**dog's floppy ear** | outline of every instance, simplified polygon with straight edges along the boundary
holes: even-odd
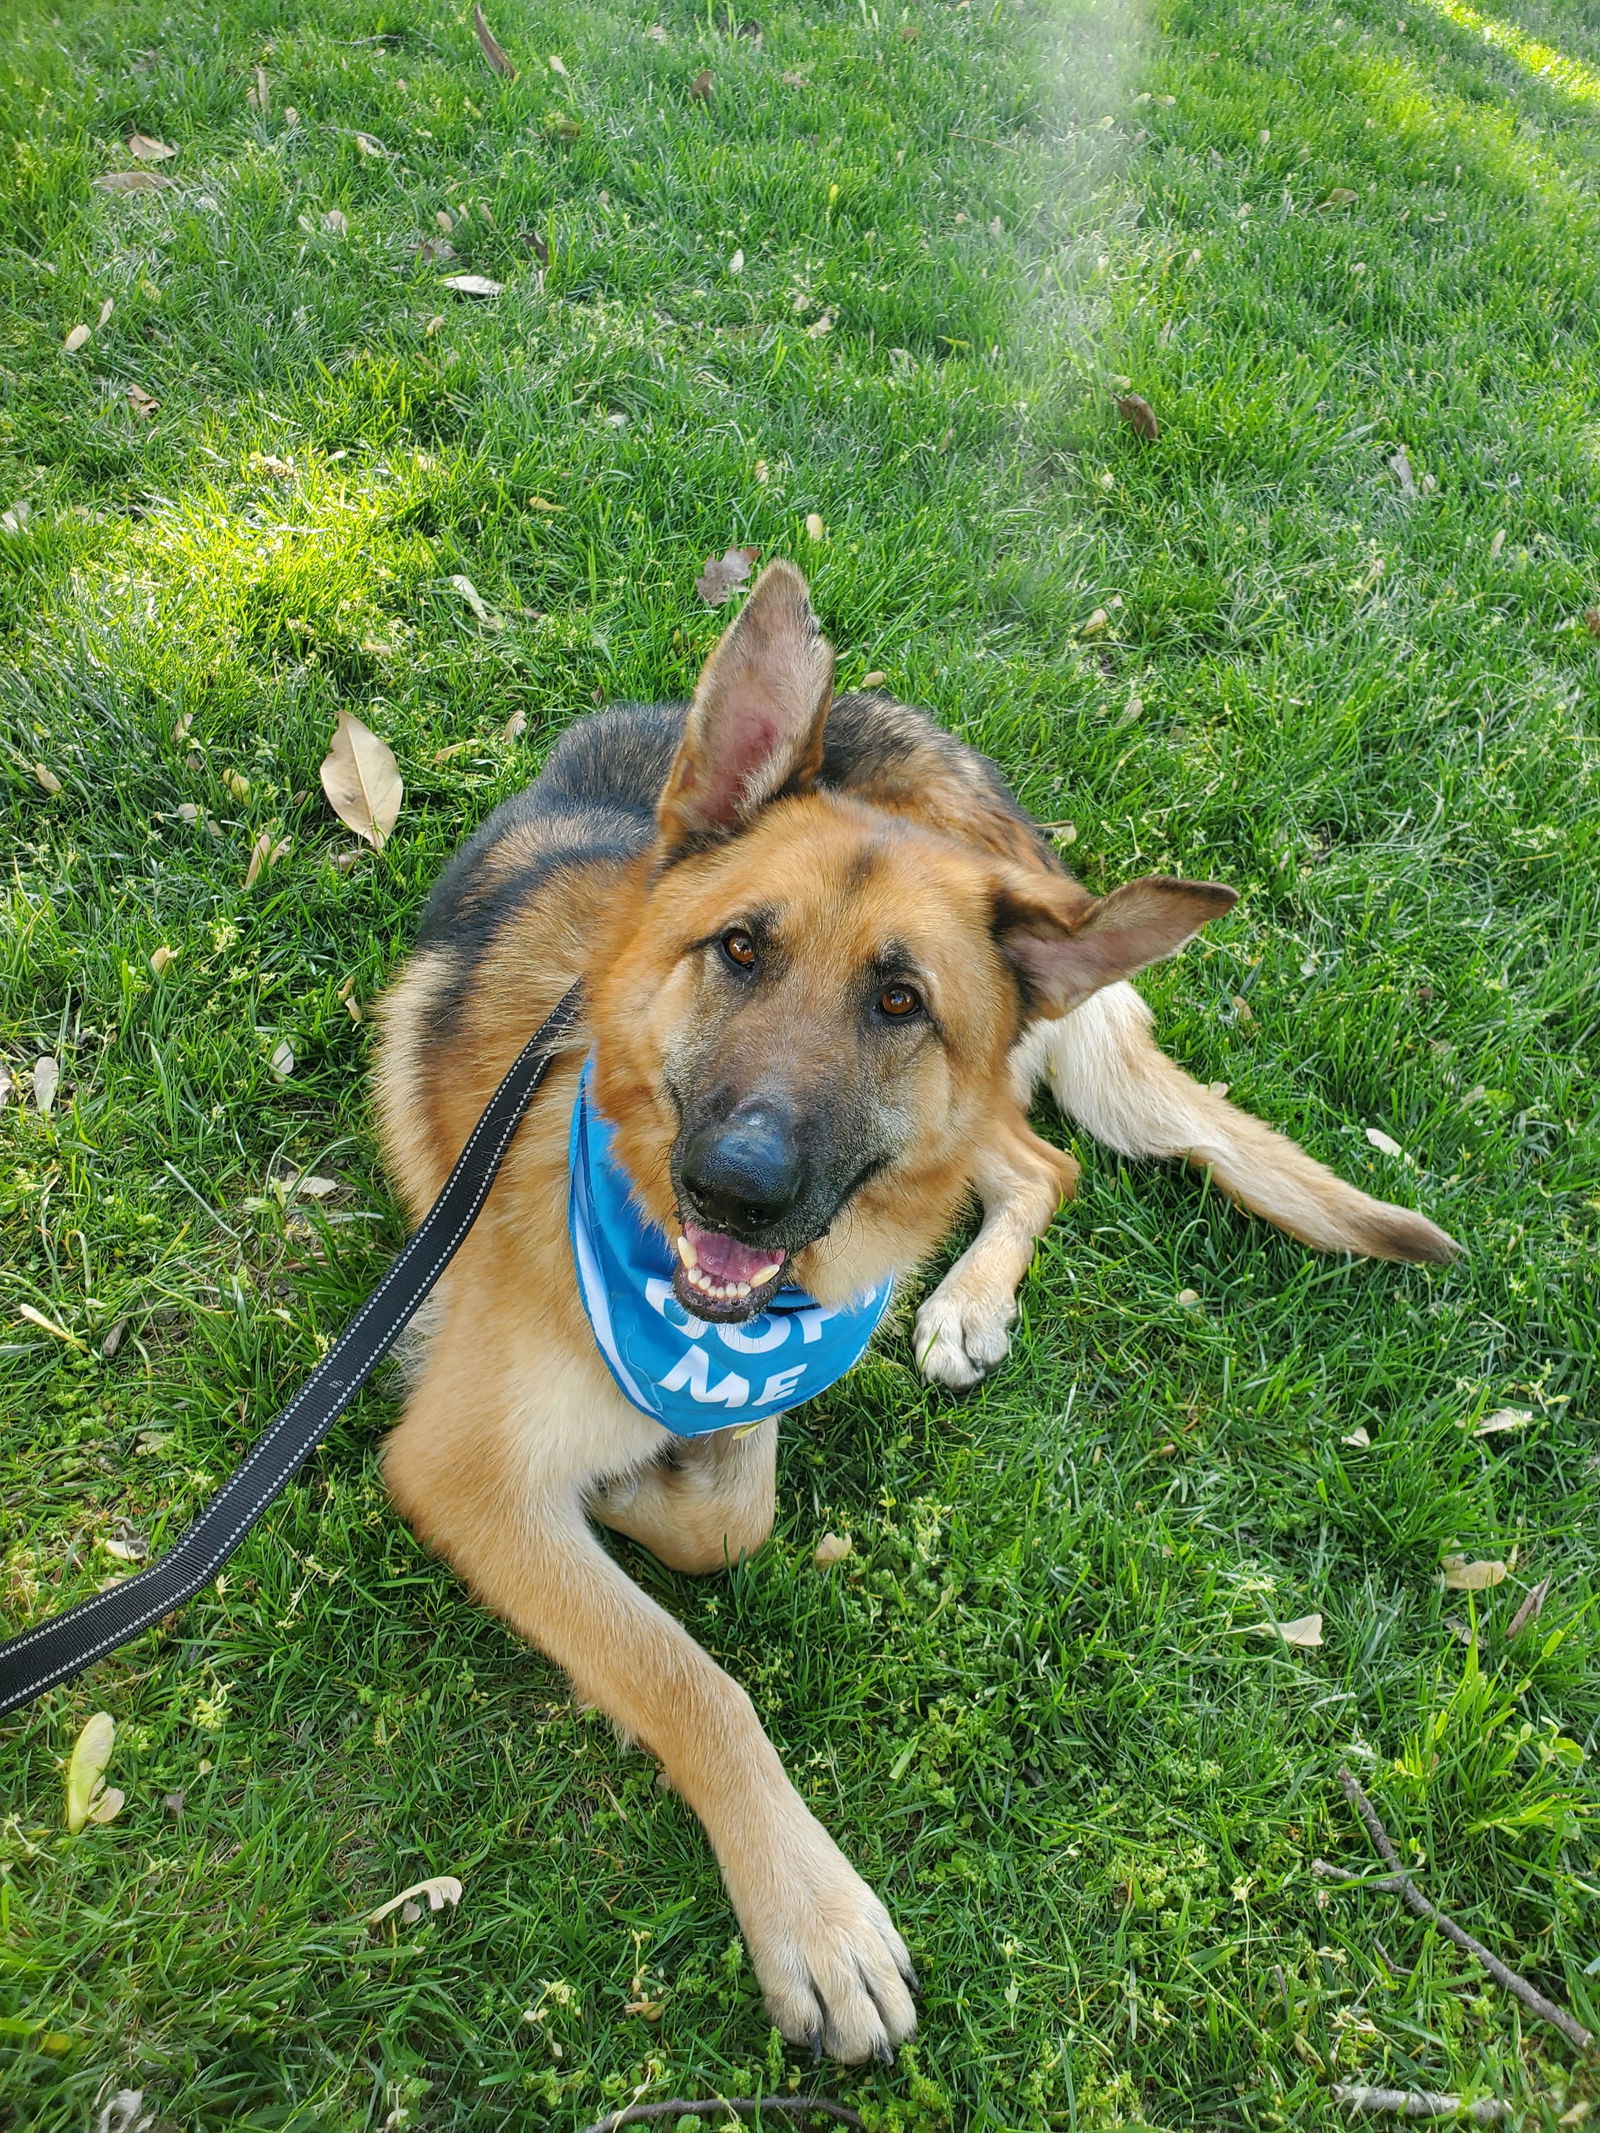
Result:
[[[1177,951],[1208,921],[1223,914],[1237,901],[1237,892],[1220,884],[1151,876],[1131,882],[1099,900],[1088,898],[1078,884],[1064,880],[1056,896],[1032,882],[1007,882],[997,890],[994,924],[999,944],[1022,978],[1029,1020],[1051,1019],[1065,1014],[1099,989]]]
[[[717,644],[700,676],[681,744],[656,811],[663,845],[669,855],[733,834],[780,793],[806,790],[821,767],[824,724],[832,701],[834,657],[811,608],[805,579],[791,564],[776,560],[763,570],[737,619]]]

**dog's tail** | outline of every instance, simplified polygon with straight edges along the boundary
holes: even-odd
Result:
[[[1065,1018],[1032,1026],[1012,1055],[1018,1096],[1025,1104],[1036,1081],[1047,1077],[1062,1110],[1110,1147],[1126,1155],[1184,1158],[1209,1170],[1217,1186],[1236,1201],[1311,1246],[1391,1260],[1442,1263],[1455,1257],[1460,1247],[1440,1229],[1416,1212],[1375,1200],[1336,1177],[1293,1142],[1191,1078],[1158,1048],[1151,1035],[1151,1012],[1129,983],[1107,985]]]

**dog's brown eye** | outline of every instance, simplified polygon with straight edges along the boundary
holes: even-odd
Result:
[[[894,985],[888,987],[880,994],[878,1004],[881,1012],[894,1019],[902,1019],[917,1012],[922,1004],[919,995],[909,987]]]
[[[755,943],[749,934],[739,929],[733,929],[723,936],[721,945],[724,953],[737,967],[747,970],[753,968],[757,961],[757,951]]]

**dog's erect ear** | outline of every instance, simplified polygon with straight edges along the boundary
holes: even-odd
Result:
[[[1062,884],[1073,893],[1053,898],[1030,883],[1002,885],[995,901],[995,931],[1001,947],[1023,978],[1030,1020],[1050,1019],[1066,1014],[1097,990],[1179,950],[1206,922],[1227,912],[1237,900],[1237,892],[1220,884],[1151,876],[1134,881],[1083,907],[1085,893],[1074,884]]]
[[[668,855],[735,833],[780,793],[806,790],[821,767],[824,724],[832,701],[834,657],[811,608],[805,579],[791,564],[777,560],[764,569],[737,619],[718,643],[700,676],[681,744],[656,811],[662,840]]]

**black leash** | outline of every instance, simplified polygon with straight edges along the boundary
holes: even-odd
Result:
[[[556,1052],[578,1022],[581,988],[575,984],[519,1055],[483,1112],[432,1208],[333,1347],[171,1551],[137,1575],[0,1645],[0,1713],[22,1706],[129,1640],[194,1595],[211,1580],[350,1402],[435,1284],[479,1215],[508,1147]]]

